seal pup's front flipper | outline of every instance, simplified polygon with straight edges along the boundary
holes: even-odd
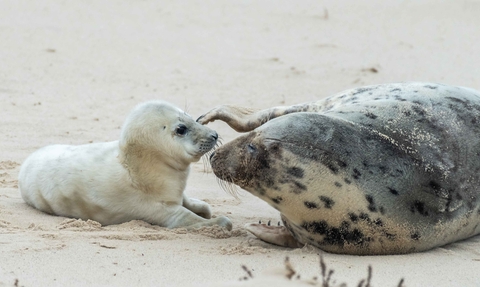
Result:
[[[287,229],[283,226],[268,226],[264,224],[255,223],[245,224],[245,229],[250,232],[258,238],[266,242],[280,246],[284,247],[295,248],[300,248],[304,246],[296,240]]]

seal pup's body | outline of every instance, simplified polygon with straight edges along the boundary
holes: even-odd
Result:
[[[171,228],[178,227],[198,227],[217,224],[231,229],[231,224],[228,218],[222,217],[211,219],[211,212],[208,204],[200,200],[188,198],[184,193],[190,165],[215,146],[217,138],[216,132],[197,123],[181,110],[164,101],[154,101],[138,105],[127,118],[123,127],[120,141],[73,146],[67,145],[53,145],[42,148],[28,157],[22,165],[19,176],[19,186],[23,199],[30,205],[46,213],[69,217],[95,220],[104,225],[123,223],[132,220],[143,220],[149,223]]]
[[[255,130],[217,149],[211,160],[214,173],[221,179],[234,183],[269,203],[281,213],[284,227],[275,228],[254,224],[246,228],[264,240],[281,245],[296,246],[288,237],[290,233],[300,245],[308,243],[329,252],[349,254],[396,254],[423,251],[480,234],[480,93],[471,89],[423,83],[399,83],[364,87],[343,92],[315,103],[286,107],[278,107],[257,112],[241,108],[226,106],[217,108],[198,119],[203,124],[216,119],[224,120],[237,130],[244,131]]]

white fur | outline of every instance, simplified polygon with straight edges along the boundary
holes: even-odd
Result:
[[[171,228],[178,227],[198,227],[217,224],[231,229],[232,225],[229,219],[223,216],[211,219],[211,212],[208,204],[200,200],[188,198],[184,194],[190,163],[198,161],[203,154],[208,151],[216,144],[217,134],[212,130],[197,123],[183,111],[165,102],[155,101],[138,105],[127,118],[123,127],[120,141],[73,146],[65,145],[54,145],[45,147],[35,152],[26,159],[21,168],[19,176],[19,185],[23,199],[30,205],[47,213],[70,217],[95,220],[104,225],[121,223],[133,220],[143,220],[153,224]],[[188,128],[183,136],[178,129],[182,125]]]

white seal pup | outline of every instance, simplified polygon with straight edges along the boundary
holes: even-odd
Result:
[[[218,136],[216,132],[195,122],[190,116],[180,109],[164,101],[152,101],[138,105],[130,114],[123,125],[119,141],[72,146],[68,145],[53,145],[42,148],[30,155],[21,166],[19,177],[19,188],[26,203],[46,213],[69,217],[95,220],[104,225],[117,224],[133,220],[143,220],[152,224],[170,228],[180,227],[193,228],[212,225],[218,225],[231,229],[232,225],[229,219],[223,216],[212,218],[209,205],[202,201],[188,197],[184,194],[190,163],[196,162],[216,145]]]
[[[232,106],[219,106],[196,120],[203,124],[218,119],[223,120],[238,131],[252,131],[216,149],[211,158],[212,169],[219,178],[236,184],[265,201],[280,211],[284,226],[278,227],[251,224],[246,227],[263,240],[283,246],[313,245],[333,253],[368,255],[379,254],[397,254],[423,251],[467,238],[480,233],[480,92],[471,89],[427,83],[400,83],[369,86],[345,91],[314,103],[285,107],[277,107],[257,112]]]

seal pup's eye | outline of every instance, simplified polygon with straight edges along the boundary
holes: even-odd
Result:
[[[177,135],[181,136],[185,135],[188,129],[187,128],[185,125],[182,124],[178,126],[175,131]]]

